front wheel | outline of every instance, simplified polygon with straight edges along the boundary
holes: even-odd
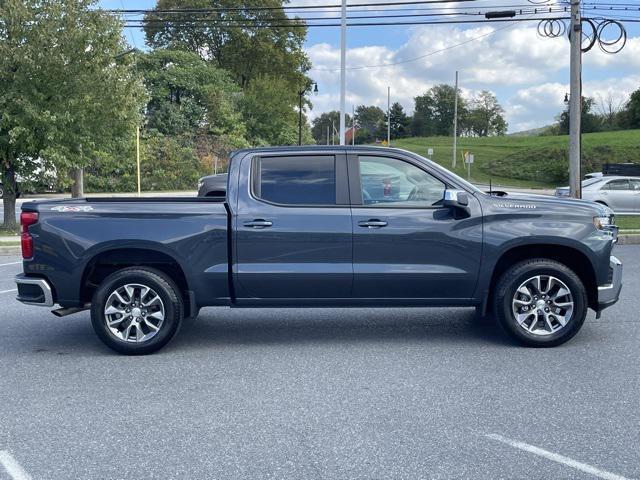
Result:
[[[523,344],[536,347],[546,347],[557,346],[570,340],[579,330],[585,321],[588,305],[586,290],[578,276],[566,266],[556,261],[545,259],[532,259],[516,264],[503,273],[497,284],[494,300],[494,310],[501,325],[511,336]]]
[[[115,272],[103,281],[93,295],[91,310],[92,324],[97,335],[108,347],[120,353],[131,355],[137,355],[153,353],[168,343],[177,332],[183,318],[184,312],[182,297],[179,289],[171,279],[162,272],[150,268],[132,267]]]

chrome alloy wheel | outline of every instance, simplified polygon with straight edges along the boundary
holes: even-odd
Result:
[[[105,321],[110,333],[120,340],[136,343],[144,342],[154,337],[160,330],[165,319],[165,308],[161,298],[154,290],[147,286],[140,284],[128,284],[119,287],[109,295],[104,308]]]
[[[574,304],[571,292],[564,282],[553,276],[547,275],[538,275],[528,279],[520,285],[513,296],[512,305],[513,313],[518,324],[529,333],[542,336],[553,334],[566,326],[573,316]]]

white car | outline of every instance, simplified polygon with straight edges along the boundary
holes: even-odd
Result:
[[[640,214],[640,177],[612,176],[606,176],[598,178],[591,178],[582,182],[582,198],[605,205],[613,209],[616,214]],[[569,187],[560,187],[556,189],[556,196],[561,197],[569,197]]]

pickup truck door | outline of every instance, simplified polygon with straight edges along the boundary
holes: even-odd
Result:
[[[440,299],[468,299],[473,297],[477,282],[482,252],[482,219],[479,201],[472,195],[468,195],[470,216],[461,219],[452,209],[441,206],[447,184],[424,164],[409,158],[367,153],[348,156],[354,239],[354,297],[376,301],[386,299],[426,299],[435,303]]]
[[[243,157],[239,172],[237,215],[235,219],[235,252],[234,269],[238,287],[236,293],[238,303],[261,299],[290,299],[350,298],[352,286],[352,231],[345,155],[334,150],[323,153],[280,152]]]

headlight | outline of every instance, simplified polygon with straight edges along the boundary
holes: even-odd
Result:
[[[593,217],[593,223],[596,228],[600,230],[604,230],[607,229],[613,225],[614,225],[614,221],[613,216],[605,215],[601,216],[599,216]]]

